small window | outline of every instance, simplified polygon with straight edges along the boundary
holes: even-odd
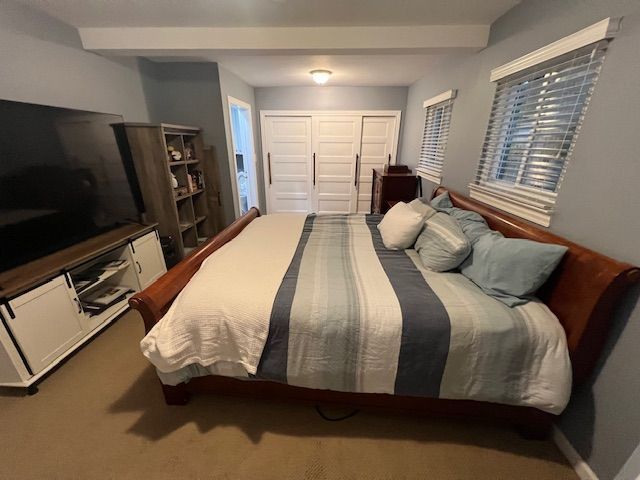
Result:
[[[472,197],[542,225],[549,226],[557,196],[604,59],[608,41],[602,40],[573,50],[498,79],[493,103],[476,176],[470,187]]]
[[[423,105],[425,109],[425,120],[422,141],[417,170],[418,175],[438,184],[441,180],[443,164],[450,126],[452,107],[456,92],[455,90],[451,90],[426,101]]]

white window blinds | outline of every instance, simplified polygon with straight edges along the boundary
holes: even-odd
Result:
[[[449,133],[453,101],[456,91],[452,90],[424,102],[426,109],[424,127],[417,171],[419,175],[429,180],[439,184],[441,177],[445,151]]]
[[[505,77],[498,80],[485,138],[475,180],[470,186],[472,197],[492,204],[540,224],[548,226],[562,180],[604,59],[608,42],[604,40],[581,48]]]

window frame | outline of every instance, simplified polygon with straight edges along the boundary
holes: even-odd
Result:
[[[444,157],[448,142],[448,138],[450,130],[453,105],[453,101],[457,95],[457,89],[451,89],[433,97],[423,102],[424,116],[424,121],[416,171],[417,175],[439,185],[442,179],[442,171],[444,163]],[[427,132],[436,130],[436,124],[428,124],[430,117],[430,109],[435,110],[434,117],[438,116],[439,123],[437,126],[438,134],[436,139],[430,138],[430,144],[435,145],[435,149],[441,148],[442,161],[439,168],[432,168],[421,165],[422,155],[427,139]],[[448,123],[446,131],[442,131],[442,124],[448,114]],[[450,109],[446,113],[445,109]]]
[[[517,121],[514,111],[518,105],[527,104],[526,95],[521,97],[525,99],[518,104],[519,92],[528,93],[531,97],[539,96],[543,106],[548,98],[544,98],[547,74],[542,73],[539,78],[530,78],[506,87],[515,91],[507,93],[497,85],[493,100],[494,106],[499,98],[511,98],[508,103],[512,103],[510,112],[503,115],[503,120],[508,125],[491,125],[494,113],[493,106],[480,158],[473,181],[469,185],[470,197],[496,207],[543,226],[549,227],[558,194],[559,186],[574,148],[581,124],[581,119],[576,121],[576,127],[572,134],[570,144],[564,148],[564,141],[558,146],[561,162],[559,176],[551,181],[540,178],[538,186],[533,186],[532,174],[527,175],[527,166],[536,160],[530,154],[533,143],[539,143],[543,140],[536,140],[536,135],[543,135],[538,131],[545,126],[540,123],[544,116],[544,112],[528,111],[532,124],[530,134],[525,136],[521,133],[522,127],[516,130]],[[596,49],[600,42],[613,38],[620,28],[621,19],[607,18],[593,25],[506,64],[491,71],[490,80],[494,83],[512,76],[516,83],[518,75],[576,51],[593,45]],[[501,152],[487,153],[487,138],[497,130],[500,134]],[[510,167],[512,173],[502,173],[502,179],[493,174],[502,165],[503,170]],[[590,93],[583,94],[581,89],[577,95],[587,95],[581,110],[582,114],[587,107]],[[523,145],[515,148],[519,152],[510,159],[511,144]],[[522,88],[526,83],[541,81],[539,85],[527,88]],[[499,156],[505,160],[500,164],[490,156]],[[514,141],[513,137],[524,137],[522,141]],[[553,186],[553,190],[545,187],[544,182]],[[531,95],[536,89],[542,92]],[[522,155],[518,164],[517,156]],[[510,128],[515,130],[509,134]],[[539,176],[545,176],[543,171]]]

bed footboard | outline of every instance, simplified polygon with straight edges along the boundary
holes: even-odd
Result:
[[[254,207],[197,249],[147,288],[131,297],[128,304],[140,313],[144,321],[145,331],[147,334],[167,311],[176,297],[198,270],[203,261],[214,252],[233,239],[250,223],[256,218],[260,216],[259,210]]]

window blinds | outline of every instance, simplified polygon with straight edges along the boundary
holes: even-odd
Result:
[[[421,175],[428,179],[439,183],[441,176],[444,159],[444,154],[447,143],[450,125],[453,98],[426,107],[424,127],[417,171]]]
[[[521,208],[545,215],[550,215],[589,102],[603,62],[608,41],[604,40],[573,51],[569,53],[505,77],[498,81],[476,177],[470,188],[474,192],[500,199]]]

